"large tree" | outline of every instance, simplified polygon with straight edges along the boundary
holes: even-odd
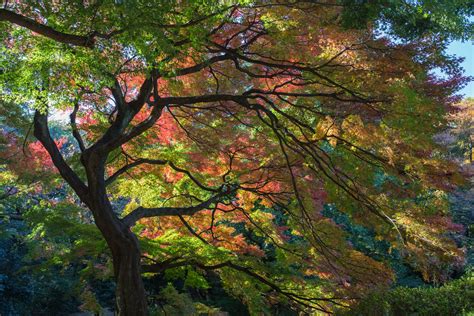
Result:
[[[446,43],[433,37],[469,37],[465,16],[471,8],[462,1],[435,11],[436,2],[378,2],[372,6],[361,1],[233,1],[122,1],[28,1],[6,2],[0,13],[2,36],[0,83],[3,102],[25,105],[34,110],[34,134],[46,150],[60,174],[91,213],[110,250],[117,287],[117,308],[120,315],[147,315],[147,299],[141,275],[186,266],[201,272],[216,270],[226,288],[256,310],[265,302],[279,301],[298,309],[330,311],[333,306],[345,305],[369,288],[389,282],[393,275],[387,266],[348,244],[345,229],[323,215],[323,208],[334,208],[373,231],[403,253],[409,263],[429,280],[444,280],[450,268],[458,263],[461,253],[443,232],[453,228],[448,216],[445,191],[460,181],[454,166],[442,160],[432,136],[444,125],[444,113],[457,100],[453,95],[463,83],[457,60],[443,55]],[[76,141],[76,155],[64,155],[48,126],[48,115],[59,115],[69,109],[70,132]],[[120,197],[128,202],[124,210],[116,211],[111,201]],[[379,34],[377,25],[390,27],[384,32],[400,39],[393,42]],[[439,66],[450,75],[443,81],[430,72]],[[446,17],[456,18],[448,28],[442,28]],[[357,24],[349,18],[353,11]]]

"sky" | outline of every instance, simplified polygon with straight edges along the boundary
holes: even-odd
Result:
[[[448,53],[464,57],[465,59],[462,65],[465,70],[465,75],[472,76],[474,77],[474,42],[470,41],[462,42],[457,41],[450,44],[448,48]],[[474,97],[474,81],[472,81],[460,92],[467,97]]]

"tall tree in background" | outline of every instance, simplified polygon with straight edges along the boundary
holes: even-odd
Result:
[[[474,155],[474,98],[467,98],[458,104],[455,112],[451,114],[449,118],[452,126],[450,133],[454,142],[450,144],[451,151],[464,159],[471,164],[473,163]]]
[[[147,301],[141,273],[159,273],[166,269],[187,266],[200,271],[217,270],[226,289],[256,310],[266,302],[283,301],[297,309],[330,311],[332,307],[346,304],[366,289],[389,282],[393,275],[387,266],[350,247],[342,228],[321,214],[324,205],[338,208],[355,222],[373,229],[377,236],[403,252],[409,262],[429,280],[444,280],[449,268],[459,263],[462,252],[442,233],[453,228],[448,216],[445,192],[461,181],[454,165],[438,158],[440,150],[431,138],[445,123],[444,114],[457,99],[454,95],[464,82],[458,60],[442,55],[446,44],[433,36],[468,38],[472,31],[467,21],[470,5],[462,1],[436,10],[437,1],[411,3],[392,1],[373,4],[357,1],[220,2],[214,1],[125,1],[6,2],[0,13],[2,36],[0,83],[2,101],[29,106],[34,110],[34,134],[44,147],[61,176],[90,211],[111,252],[117,286],[117,308],[120,315],[146,315]],[[48,127],[48,114],[69,110],[70,131],[77,143],[75,155],[65,155]],[[417,38],[417,42],[393,42],[376,34],[378,21],[401,39]],[[129,202],[122,214],[115,211],[110,200],[123,197]],[[445,80],[435,78],[430,71],[439,66],[450,76]],[[454,22],[447,29],[442,23],[451,16]],[[355,22],[349,18],[349,12],[357,13]]]

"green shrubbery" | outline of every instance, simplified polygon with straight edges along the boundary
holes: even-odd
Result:
[[[415,288],[399,287],[386,291],[375,292],[364,299],[350,311],[342,311],[337,314],[346,316],[357,315],[376,316],[380,315],[387,316],[411,315],[421,316],[425,315],[434,316],[441,316],[474,315],[474,272],[458,280],[452,281],[440,287],[421,287]]]

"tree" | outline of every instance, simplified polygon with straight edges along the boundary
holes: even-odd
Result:
[[[452,229],[444,191],[461,181],[454,164],[442,160],[431,136],[445,123],[443,115],[456,99],[453,95],[465,81],[459,71],[458,60],[443,56],[444,43],[437,43],[430,28],[420,29],[416,42],[396,43],[377,35],[370,23],[389,12],[385,6],[374,7],[377,13],[360,19],[358,30],[343,28],[354,3],[300,1],[275,3],[259,2],[173,1],[49,2],[23,1],[0,8],[2,24],[1,100],[34,108],[34,136],[41,142],[59,173],[91,213],[110,250],[117,287],[117,308],[120,315],[146,315],[147,301],[141,273],[159,273],[171,268],[190,267],[194,273],[217,270],[226,289],[246,302],[255,311],[267,302],[281,301],[297,309],[330,311],[333,306],[345,306],[365,289],[390,282],[392,272],[382,263],[350,247],[343,229],[321,213],[324,205],[334,205],[357,223],[374,229],[376,235],[402,250],[408,261],[429,280],[444,280],[449,267],[460,263],[461,251],[442,232]],[[76,143],[76,154],[65,154],[53,137],[48,124],[48,115],[70,109],[69,126]],[[429,74],[434,67],[443,67],[451,77],[444,81]],[[111,201],[120,197],[129,201],[122,214],[117,213]]]
[[[472,165],[474,152],[474,99],[468,98],[458,104],[457,109],[450,116],[452,127],[449,132],[454,143],[450,143],[451,151],[458,156],[466,159]]]

